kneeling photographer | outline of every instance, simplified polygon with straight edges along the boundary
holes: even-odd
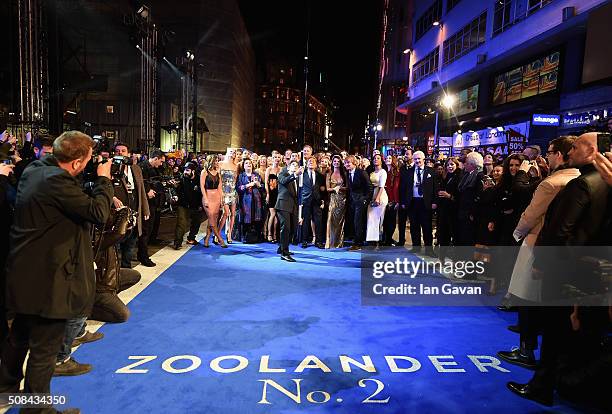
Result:
[[[76,130],[64,133],[53,142],[53,154],[32,163],[24,172],[17,191],[14,222],[10,232],[11,246],[7,266],[7,309],[17,313],[2,352],[0,374],[0,392],[18,391],[23,374],[22,369],[26,354],[30,351],[25,381],[25,393],[50,394],[50,381],[55,369],[56,359],[64,338],[67,320],[90,314],[95,296],[94,254],[90,238],[91,224],[103,225],[107,221],[110,213],[113,194],[111,182],[111,163],[97,163],[97,176],[88,195],[78,178],[92,158],[94,141],[87,135]]]

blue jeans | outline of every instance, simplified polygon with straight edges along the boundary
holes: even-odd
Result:
[[[60,363],[66,361],[70,357],[72,348],[72,344],[75,338],[79,337],[85,334],[85,329],[87,317],[78,317],[67,320],[64,335],[64,339],[59,353],[57,357],[57,362]]]

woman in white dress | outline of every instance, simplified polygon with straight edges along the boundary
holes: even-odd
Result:
[[[385,189],[387,175],[386,171],[382,168],[383,162],[381,154],[376,154],[373,159],[374,170],[370,175],[370,180],[374,188],[374,192],[372,202],[368,208],[367,217],[367,228],[366,241],[379,243],[381,240],[385,210],[388,203],[388,196]]]

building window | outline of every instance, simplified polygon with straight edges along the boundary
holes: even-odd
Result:
[[[535,12],[552,2],[552,0],[501,0],[495,2],[495,11],[493,25],[493,36],[496,36]]]
[[[432,6],[428,8],[422,16],[417,20],[416,27],[415,40],[418,41],[427,31],[433,27],[433,22],[440,20],[442,15],[442,0],[435,0]]]
[[[447,13],[457,5],[461,0],[447,0],[447,9],[446,11]]]
[[[443,47],[443,65],[449,64],[461,57],[485,42],[486,32],[486,27],[487,13],[485,10],[481,15],[454,34],[445,41]]]
[[[412,84],[415,84],[424,78],[438,70],[439,62],[439,47],[436,47],[433,51],[418,62],[413,65],[412,74]]]
[[[106,108],[106,113],[111,114],[115,113],[114,112],[114,106],[112,105],[107,105]]]

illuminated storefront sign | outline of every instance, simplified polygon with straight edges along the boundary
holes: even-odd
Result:
[[[567,113],[563,114],[563,127],[566,128],[577,127],[582,126],[586,126],[597,120],[605,118],[612,114],[612,108],[606,109],[602,109],[583,112],[577,113]]]
[[[559,126],[560,122],[560,115],[540,114],[534,114],[532,118],[532,125],[541,126]]]
[[[529,122],[524,122],[522,123],[509,125],[502,127],[492,128],[476,131],[471,131],[460,133],[454,133],[452,141],[452,146],[455,148],[460,148],[486,146],[499,145],[504,145],[508,143],[508,136],[517,136],[528,137],[529,131]]]

